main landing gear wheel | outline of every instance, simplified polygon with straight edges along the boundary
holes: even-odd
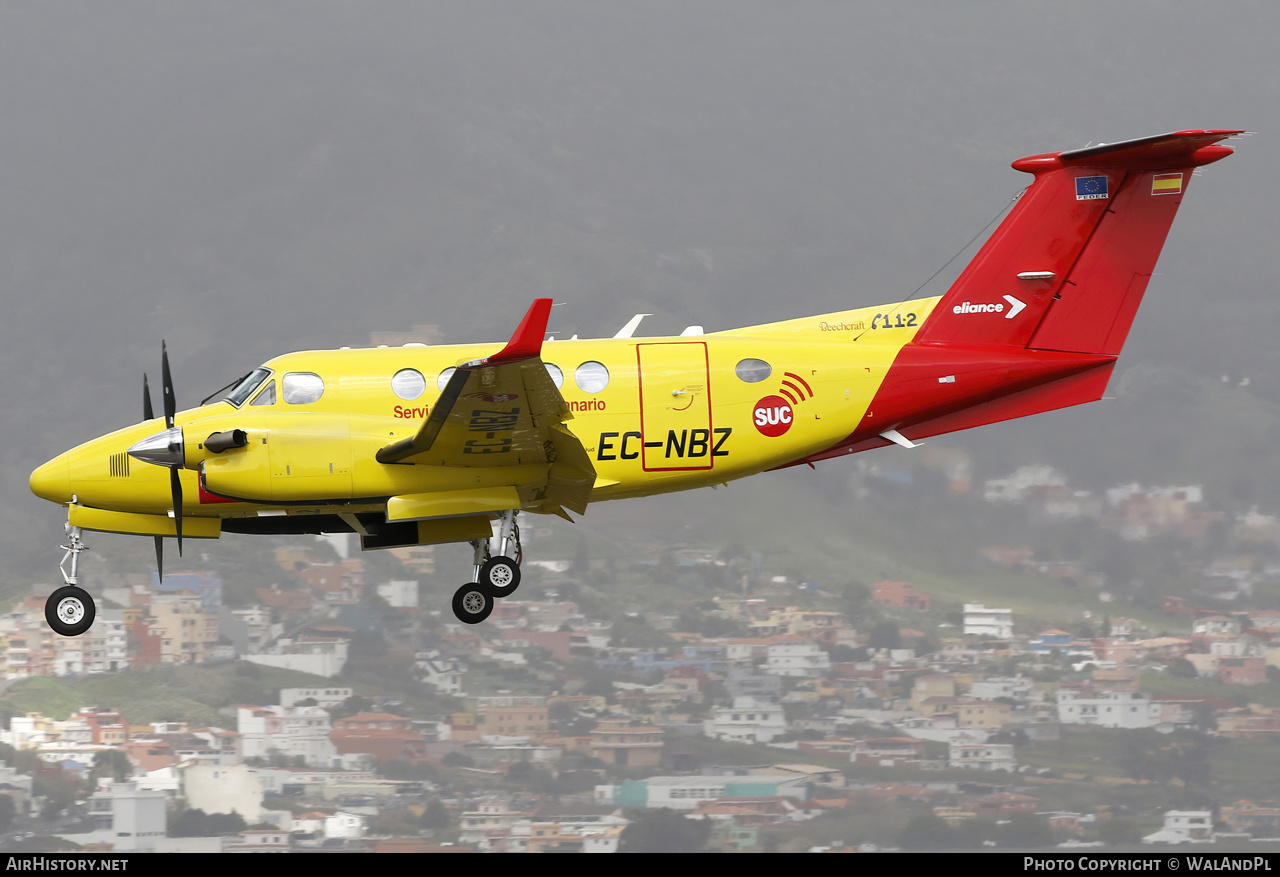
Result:
[[[519,529],[515,522],[518,510],[511,509],[500,512],[497,541],[497,555],[490,556],[491,536],[470,540],[473,551],[473,570],[475,581],[461,587],[453,597],[452,607],[456,617],[465,624],[476,624],[482,622],[492,613],[496,600],[514,593],[521,581],[519,565],[523,555],[520,543]]]
[[[478,583],[467,583],[456,591],[451,604],[456,617],[461,621],[468,624],[476,624],[482,622],[489,617],[495,606],[495,596],[490,588]]]
[[[515,592],[520,583],[521,573],[516,561],[504,556],[499,556],[491,558],[483,563],[480,569],[478,579],[479,583],[488,587],[495,597],[501,598],[506,597]]]
[[[93,600],[85,590],[74,586],[67,586],[55,590],[46,601],[45,611],[46,619],[53,631],[65,637],[72,637],[81,635],[91,627],[96,615],[96,608]]]

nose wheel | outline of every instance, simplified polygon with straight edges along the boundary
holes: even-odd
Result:
[[[96,616],[96,607],[93,600],[87,592],[78,586],[78,555],[88,547],[80,539],[81,531],[79,527],[72,526],[69,519],[64,528],[69,540],[67,545],[61,546],[65,553],[59,565],[64,581],[64,587],[55,590],[46,601],[45,610],[46,621],[54,632],[65,637],[79,636],[89,630]]]
[[[54,632],[65,637],[73,637],[81,635],[90,629],[96,616],[96,608],[93,600],[87,592],[77,586],[67,586],[55,590],[46,601],[45,610],[46,620]]]

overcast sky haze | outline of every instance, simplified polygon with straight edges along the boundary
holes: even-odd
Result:
[[[710,330],[896,300],[908,295],[992,218],[1029,179],[1008,167],[1019,156],[1188,128],[1241,128],[1261,132],[1194,180],[1123,359],[1266,377],[1279,313],[1273,279],[1280,138],[1279,4],[1258,2],[581,2],[334,3],[308,2],[0,3],[0,360],[3,364],[5,542],[14,558],[54,547],[61,513],[27,492],[27,472],[63,449],[139,418],[142,370],[158,378],[160,339],[167,339],[183,406],[286,349],[367,344],[369,331],[436,322],[450,341],[503,340],[534,296],[563,300],[553,327],[563,334],[610,335],[636,311],[653,311],[646,334],[702,324]],[[1053,421],[1087,436],[1092,419]]]

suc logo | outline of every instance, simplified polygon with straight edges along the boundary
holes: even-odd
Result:
[[[763,398],[754,406],[753,422],[758,431],[764,435],[771,437],[781,436],[789,430],[794,418],[793,409],[786,399],[776,395],[771,395]]]

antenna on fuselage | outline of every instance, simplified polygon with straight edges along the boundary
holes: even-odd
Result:
[[[653,315],[642,313],[633,316],[613,337],[616,339],[624,339],[631,338],[644,317]]]

